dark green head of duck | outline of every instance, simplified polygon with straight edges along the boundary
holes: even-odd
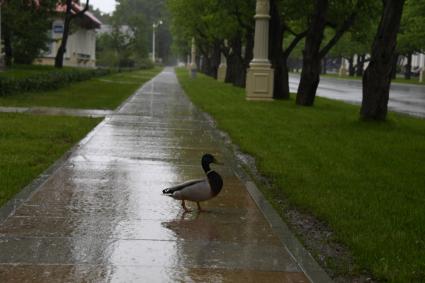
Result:
[[[205,154],[204,154],[201,161],[202,167],[203,168],[205,172],[207,172],[211,170],[210,168],[210,164],[212,163],[219,164],[223,164],[219,162],[218,162],[214,156],[208,153],[207,153]]]

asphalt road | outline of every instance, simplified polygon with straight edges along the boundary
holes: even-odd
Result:
[[[419,117],[425,117],[425,86],[421,86],[393,83],[391,87],[390,93],[389,108],[390,110]],[[362,98],[362,85],[361,81],[327,78],[321,78],[317,94],[319,96],[343,101],[356,104],[361,104]],[[298,87],[299,79],[299,75],[290,75],[289,83],[291,92],[296,92]]]

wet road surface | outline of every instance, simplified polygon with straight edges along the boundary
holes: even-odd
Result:
[[[396,83],[392,83],[390,93],[390,97],[388,105],[389,109],[392,111],[403,113],[419,117],[425,117],[425,86],[404,84]],[[361,104],[362,98],[362,82],[359,80],[350,80],[330,78],[321,78],[317,93],[318,96],[334,99],[357,104]],[[299,75],[290,75],[289,83],[291,92],[297,93],[299,81]]]
[[[209,152],[228,165],[225,155],[211,133],[208,122],[194,107],[182,93],[172,69],[167,69],[152,81],[146,84],[116,112],[105,119],[61,166],[10,215],[0,225],[0,282],[310,282],[276,235],[229,165],[214,167],[224,178],[224,189],[218,197],[203,204],[206,213],[184,213],[178,201],[162,196],[161,189],[183,181],[204,176],[199,162],[203,153]],[[196,209],[196,204],[190,203],[192,209]]]

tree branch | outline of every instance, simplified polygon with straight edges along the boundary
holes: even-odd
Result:
[[[89,7],[89,0],[86,0],[86,4],[83,10],[79,11],[78,13],[71,15],[71,18],[75,18],[81,16],[87,11],[88,11]]]
[[[319,53],[320,58],[323,58],[329,51],[338,41],[342,36],[353,24],[357,16],[358,10],[356,6],[356,8],[351,15],[347,18],[336,32],[334,36]]]
[[[283,55],[286,57],[290,56],[289,55],[301,40],[307,35],[308,31],[309,30],[305,30],[304,32],[297,34],[295,34],[295,37],[289,46],[284,50]]]

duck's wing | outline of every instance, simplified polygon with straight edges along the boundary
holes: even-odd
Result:
[[[208,180],[202,180],[201,182],[197,182],[185,187],[184,188],[174,192],[170,196],[175,199],[180,200],[199,201],[204,201],[209,199],[213,197],[214,196],[209,184]]]
[[[179,191],[183,189],[205,181],[204,179],[197,179],[195,180],[186,181],[186,182],[180,184],[173,187],[167,188],[162,191],[164,195],[165,194],[172,194],[177,191]]]

